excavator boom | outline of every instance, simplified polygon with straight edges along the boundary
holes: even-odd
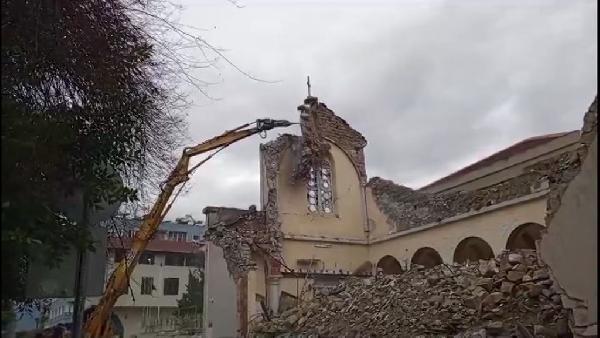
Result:
[[[136,266],[140,256],[155,233],[170,208],[169,202],[176,188],[188,180],[192,171],[205,162],[208,158],[201,162],[190,170],[189,163],[192,157],[214,150],[226,147],[233,143],[258,133],[262,133],[274,128],[290,126],[292,123],[284,120],[258,119],[253,127],[249,128],[251,124],[246,124],[192,147],[185,148],[177,164],[161,187],[161,191],[150,212],[144,216],[143,221],[135,235],[130,250],[125,259],[121,260],[116,268],[112,273],[106,285],[104,293],[89,319],[85,324],[85,336],[89,338],[107,337],[111,335],[111,328],[108,322],[113,308],[119,297],[127,292],[131,275]]]

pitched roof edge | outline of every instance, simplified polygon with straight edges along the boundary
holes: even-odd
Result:
[[[528,142],[547,139],[546,143],[550,142],[558,138],[566,136],[575,133],[579,133],[581,130],[572,130],[572,131],[553,133],[535,136],[524,139],[498,151],[449,174],[417,189],[422,190],[434,186],[434,185],[446,182],[453,178],[456,178],[478,169],[474,167],[481,163],[509,152],[519,146]],[[490,164],[502,160],[499,157],[497,161],[490,162]],[[539,144],[527,149],[536,148]],[[521,151],[516,153],[523,152]],[[526,149],[522,151],[528,150]]]

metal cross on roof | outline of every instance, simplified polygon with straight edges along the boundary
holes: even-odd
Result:
[[[311,94],[311,91],[310,76],[307,76],[307,81],[308,95],[310,98]]]

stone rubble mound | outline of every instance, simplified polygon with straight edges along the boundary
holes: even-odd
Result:
[[[496,258],[468,265],[440,265],[430,268],[415,266],[401,275],[389,275],[366,278],[352,277],[344,280],[334,289],[302,302],[277,317],[252,323],[251,330],[260,336],[274,336],[282,334],[327,337],[569,337],[569,333],[566,313],[561,304],[560,290],[553,283],[546,268],[537,258],[536,252],[531,250],[520,250],[511,252],[504,252]]]

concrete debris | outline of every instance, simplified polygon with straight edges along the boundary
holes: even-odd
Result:
[[[495,259],[480,262],[480,266],[474,265],[439,265],[429,269],[414,267],[400,275],[387,275],[367,279],[349,278],[339,283],[337,292],[327,295],[316,295],[310,300],[301,302],[298,306],[283,313],[270,321],[253,322],[252,331],[261,334],[312,334],[321,337],[492,337],[496,336],[513,337],[555,337],[569,335],[565,322],[566,314],[558,296],[558,303],[554,297],[548,298],[543,291],[552,289],[552,282],[542,272],[545,268],[537,262],[536,252],[528,250],[521,250],[511,255],[505,251]],[[525,266],[524,271],[512,270],[518,266]],[[522,263],[517,262],[514,255],[522,256]],[[523,281],[523,276],[531,276],[528,282]],[[483,275],[479,267],[486,267]]]

